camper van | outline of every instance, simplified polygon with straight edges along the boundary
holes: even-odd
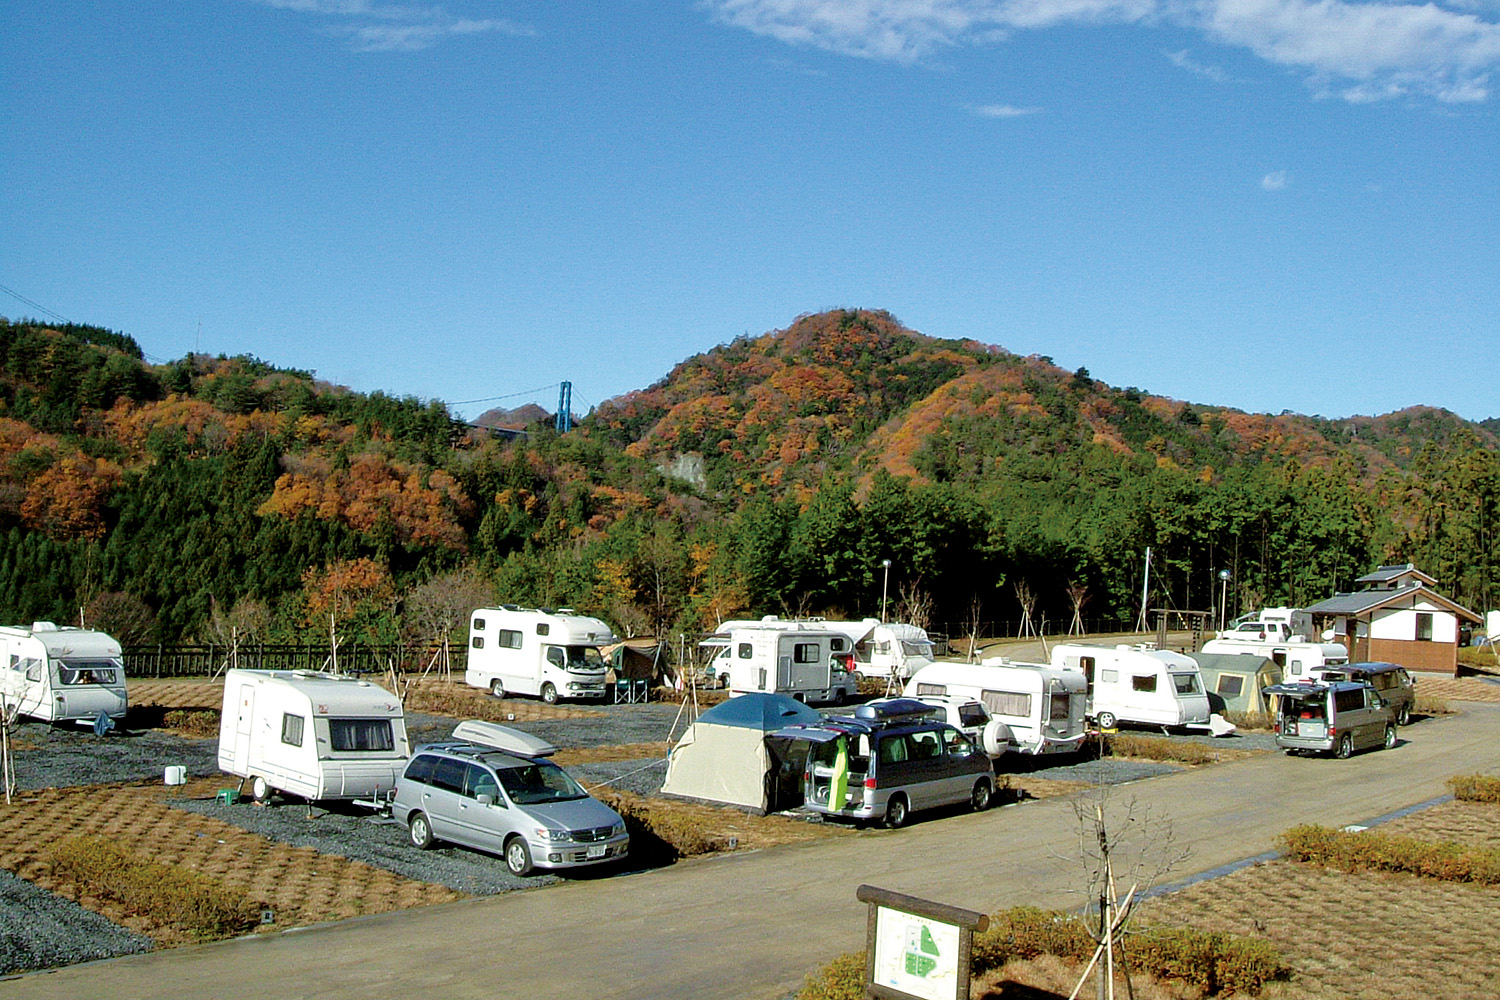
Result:
[[[410,754],[400,699],[375,684],[348,676],[320,672],[242,669],[226,671],[217,765],[221,770],[249,782],[252,797],[262,803],[279,791],[311,801],[335,799],[373,799],[392,789]]]
[[[606,691],[606,665],[599,648],[617,641],[609,626],[599,619],[574,613],[570,610],[528,609],[508,604],[499,608],[480,608],[471,613],[466,680],[469,686],[488,689],[497,697],[513,694],[539,696],[550,705],[561,699],[605,698]]]
[[[1311,615],[1303,610],[1287,607],[1262,609],[1236,619],[1224,630],[1218,634],[1218,638],[1281,642],[1309,640],[1314,634]]]
[[[1316,679],[1318,670],[1326,666],[1341,666],[1348,663],[1348,651],[1342,644],[1267,638],[1263,640],[1248,638],[1216,638],[1204,644],[1202,653],[1249,654],[1268,658],[1282,668],[1285,680],[1296,681]]]
[[[1102,729],[1113,729],[1119,721],[1165,727],[1208,728],[1210,710],[1197,663],[1186,655],[1157,649],[1152,643],[1107,647],[1082,644],[1061,644],[1052,649],[1051,663],[1054,668],[1082,672],[1089,692],[1089,712]]]
[[[104,632],[56,625],[52,622],[40,621],[26,627],[0,627],[0,695],[8,706],[16,706],[18,714],[50,722],[96,723],[100,718],[119,719],[126,715],[128,700],[120,644]]]
[[[907,698],[924,699],[960,696],[980,701],[992,718],[1004,722],[1010,729],[1019,751],[1030,755],[1075,751],[1086,735],[1086,690],[1083,675],[1040,664],[1015,663],[1001,657],[974,664],[940,661],[920,669],[907,684],[903,693]]]
[[[903,683],[918,671],[934,661],[934,644],[926,631],[919,626],[901,623],[883,623],[873,617],[858,622],[830,621],[823,623],[826,628],[842,632],[851,639],[853,660],[850,669],[857,677],[892,678]]]
[[[855,680],[847,670],[852,644],[846,634],[825,628],[821,622],[769,620],[729,623],[699,646],[718,650],[710,664],[711,673],[734,695],[753,692],[785,693],[803,702],[831,702],[839,705],[855,693]]]

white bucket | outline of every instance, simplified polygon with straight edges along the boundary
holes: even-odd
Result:
[[[185,784],[185,767],[181,765],[171,765],[164,768],[164,784],[170,786],[181,785]]]

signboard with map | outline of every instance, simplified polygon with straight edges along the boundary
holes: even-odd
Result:
[[[857,898],[870,904],[865,987],[870,996],[892,1000],[960,1000],[968,997],[972,933],[988,925],[985,915],[865,885],[857,890]]]

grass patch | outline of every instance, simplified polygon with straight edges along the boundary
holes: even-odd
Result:
[[[1461,801],[1500,804],[1500,778],[1475,774],[1454,776],[1448,779],[1447,784],[1454,797]]]
[[[406,693],[403,704],[406,710],[463,719],[476,719],[500,723],[523,720],[597,717],[600,712],[570,704],[549,705],[539,700],[493,697],[487,691],[456,682],[430,678],[416,681]]]
[[[737,809],[669,798],[647,797],[607,787],[597,786],[589,789],[590,793],[620,813],[631,834],[631,855],[651,863],[665,864],[683,858],[740,849],[756,849],[826,837],[850,835],[850,829],[842,825],[812,822],[775,815],[757,816]]]
[[[1444,697],[1419,693],[1413,702],[1412,713],[1416,715],[1429,716],[1445,715],[1452,714],[1452,710]]]
[[[1163,737],[1120,732],[1101,736],[1104,751],[1113,756],[1138,758],[1195,765],[1214,763],[1222,759],[1220,752],[1204,743],[1175,740]]]
[[[54,874],[85,892],[120,903],[127,911],[178,928],[198,940],[211,940],[245,932],[259,923],[262,905],[228,888],[218,879],[182,868],[146,860],[101,836],[84,836],[65,839],[54,848],[50,858]]]
[[[168,710],[163,715],[162,728],[172,731],[186,738],[193,739],[218,738],[220,730],[221,711],[212,709],[190,708]]]
[[[1286,831],[1280,839],[1282,849],[1291,860],[1320,864],[1347,872],[1367,870],[1405,873],[1446,881],[1500,886],[1500,851],[1492,848],[1471,848],[1452,842],[1430,842],[1371,831],[1353,833],[1312,825],[1301,825]]]

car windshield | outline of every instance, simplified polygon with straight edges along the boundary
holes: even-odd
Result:
[[[605,670],[605,664],[597,647],[575,645],[571,646],[550,646],[547,650],[547,659],[557,667],[569,670],[600,671]]]
[[[538,763],[519,767],[502,769],[497,772],[500,783],[509,798],[518,805],[526,805],[585,798],[587,794],[578,783],[559,767],[549,763]]]

